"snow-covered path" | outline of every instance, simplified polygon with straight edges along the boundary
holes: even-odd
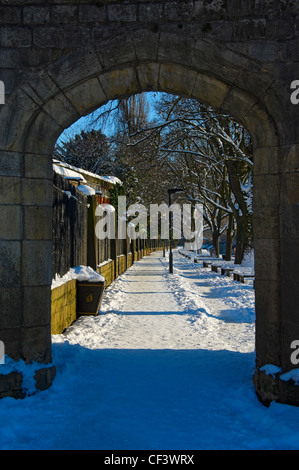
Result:
[[[235,286],[230,279],[217,277],[215,287],[215,275],[204,270],[199,274],[199,269],[189,264],[178,254],[174,254],[176,261],[176,273],[168,275],[168,259],[159,253],[154,253],[150,256],[142,259],[121,276],[109,289],[102,303],[100,317],[81,317],[77,323],[67,331],[66,336],[71,343],[79,341],[82,346],[97,348],[144,349],[209,349],[218,350],[225,349],[243,352],[252,352],[254,348],[254,296],[252,286]]]
[[[174,260],[175,273],[169,276],[167,261],[159,252],[135,264],[106,290],[100,313],[97,317],[82,317],[62,335],[53,336],[53,356],[57,371],[56,379],[50,389],[24,400],[4,399],[0,401],[0,449],[102,449],[106,450],[221,449],[299,449],[299,408],[274,403],[267,409],[257,400],[252,383],[252,375],[254,364],[254,294],[252,286],[241,284],[206,270],[175,253]]]

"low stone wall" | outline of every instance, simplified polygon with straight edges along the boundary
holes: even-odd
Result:
[[[51,334],[60,334],[69,326],[76,320],[76,279],[67,282],[57,287],[52,289],[51,294]]]
[[[142,255],[143,250],[141,251],[140,249],[139,251],[135,251],[134,254],[134,261],[136,261],[140,260],[143,256],[143,253]]]
[[[127,254],[127,268],[131,267],[133,263],[133,255],[131,252]]]
[[[117,269],[118,275],[122,274],[127,269],[127,265],[126,254],[125,256],[124,254],[117,257]]]
[[[101,275],[105,277],[106,281],[106,287],[111,284],[111,283],[115,278],[114,260],[109,260],[103,263],[97,267],[97,270]],[[121,255],[117,256],[116,263],[116,277],[126,271],[126,269],[133,265],[133,254],[129,253],[126,255]],[[134,261],[138,261],[143,256],[141,252],[134,252]]]
[[[106,280],[106,287],[111,284],[111,283],[115,278],[114,260],[109,260],[99,266],[98,265],[97,272],[99,272]]]
[[[76,320],[77,316],[77,291],[76,280],[71,280],[51,290],[51,335],[60,334]],[[115,264],[114,260],[108,260],[97,267],[97,272],[101,274],[106,280],[106,287],[112,283],[115,278]],[[133,255],[131,252],[126,255],[118,255],[116,262],[116,277],[126,271],[133,263]],[[134,261],[138,261],[148,254],[147,249],[143,249],[134,252]],[[155,251],[160,248],[157,248],[150,251]]]

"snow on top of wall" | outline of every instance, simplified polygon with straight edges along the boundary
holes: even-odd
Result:
[[[109,258],[109,259],[104,261],[101,263],[97,265],[97,267],[101,267],[111,262],[113,260]]]
[[[117,184],[117,183],[122,185],[122,181],[118,178],[114,176],[104,176],[96,174],[80,168],[75,167],[64,162],[62,162],[56,159],[53,159],[53,166],[58,167],[60,168],[58,169],[63,169],[73,171],[79,174],[85,182],[83,175],[94,177],[113,184]]]
[[[91,187],[87,185],[79,185],[77,188],[77,189],[85,194],[85,195],[90,196],[95,195],[96,193],[96,191]]]
[[[114,176],[101,176],[101,178],[110,182],[114,184],[122,184],[122,181],[118,178]]]
[[[75,279],[79,281],[87,281],[92,283],[95,282],[102,282],[106,280],[102,275],[98,273],[90,267],[81,265],[74,268],[71,268],[65,275],[61,277],[56,274],[55,279],[52,280],[51,288],[53,289],[60,286],[69,281]]]
[[[54,172],[64,177],[65,178],[77,180],[81,181],[84,183],[86,183],[86,181],[82,175],[77,171],[75,171],[72,169],[58,165],[54,163],[53,166],[53,168]]]

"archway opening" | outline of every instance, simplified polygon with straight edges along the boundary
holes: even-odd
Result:
[[[217,113],[214,109],[189,98],[166,93],[149,92],[145,94],[135,95],[122,101],[116,99],[70,127],[57,141],[54,152],[54,170],[72,182],[73,186],[86,193],[87,189],[101,194],[99,203],[117,203],[116,196],[126,197],[127,206],[138,203],[145,205],[148,215],[151,203],[158,205],[168,200],[168,189],[181,187],[182,191],[175,198],[176,203],[192,205],[200,202],[203,206],[203,245],[187,250],[201,264],[204,256],[209,255],[220,273],[221,266],[233,278],[233,269],[238,271],[243,280],[252,282],[254,278],[252,215],[253,159],[250,135],[244,128],[227,115]],[[98,271],[115,256],[115,265],[123,258],[124,266],[117,268],[116,278],[128,265],[128,254],[143,253],[151,246],[150,235],[145,242],[138,240],[133,248],[132,240],[116,241],[116,251],[107,239],[95,242],[93,256],[86,249],[88,242],[82,243],[83,252],[77,264],[88,264]],[[53,267],[53,274],[65,274],[60,263],[65,257],[60,235],[63,230],[53,229],[55,261]],[[169,238],[165,239],[159,231],[159,249],[167,249]],[[122,184],[111,186],[106,192],[104,181],[114,178]],[[252,321],[252,302],[249,307],[250,312],[244,316],[244,322]],[[88,216],[76,217],[79,225],[86,225]],[[86,212],[83,201],[78,201],[77,206]],[[64,194],[65,204],[72,204],[68,196]],[[91,179],[93,171],[97,173],[99,179]],[[65,270],[75,267],[71,260]],[[78,181],[79,176],[87,178],[83,183]],[[73,198],[78,200],[78,193],[74,193]],[[67,190],[55,187],[61,193]],[[78,229],[80,241],[83,236]],[[238,312],[238,323],[242,316]],[[95,225],[92,230],[95,239]],[[245,237],[241,245],[241,236]],[[92,204],[92,211],[97,209]],[[55,265],[58,259],[59,267]],[[247,234],[245,228],[247,222]]]
[[[54,145],[61,132],[81,116],[86,115],[111,100],[129,96],[144,91],[155,90],[193,98],[214,107],[219,111],[233,115],[235,119],[249,130],[253,140],[254,157],[257,162],[254,179],[258,182],[255,200],[258,208],[255,220],[255,248],[258,252],[256,268],[256,297],[264,316],[265,308],[264,293],[265,285],[277,293],[277,285],[264,269],[263,260],[269,256],[272,260],[275,276],[278,276],[279,245],[277,241],[277,226],[274,222],[279,200],[270,198],[274,178],[267,178],[266,167],[272,157],[267,150],[277,143],[276,128],[271,118],[259,99],[234,85],[186,66],[171,63],[141,62],[133,66],[129,64],[98,75],[93,73],[77,80],[70,79],[69,75],[64,76],[61,69],[52,69],[59,87],[49,93],[42,106],[34,107],[31,117],[21,129],[22,133],[17,138],[16,145],[22,141],[26,165],[26,205],[23,209],[23,219],[26,227],[30,227],[30,240],[25,239],[23,254],[27,252],[27,257],[21,259],[25,285],[21,295],[29,297],[34,288],[35,296],[40,298],[47,290],[47,308],[44,312],[45,319],[36,342],[24,342],[18,354],[30,361],[37,357],[40,362],[51,363],[50,316],[49,292],[51,284],[51,273],[52,243],[49,235],[52,231],[51,220],[45,220],[43,235],[39,234],[39,223],[34,218],[34,206],[46,206],[48,211],[52,204],[49,195],[52,191],[52,154]],[[278,363],[280,352],[266,348],[264,341],[264,317],[257,322],[262,325],[257,334],[258,353],[257,364],[265,363],[265,354],[269,363]],[[267,212],[270,223],[266,236],[263,230],[263,210]],[[273,316],[279,319],[279,303]],[[40,326],[38,312],[35,316],[35,324]],[[34,182],[30,181],[34,164]],[[266,305],[273,315],[273,306]],[[44,307],[41,301],[38,306],[39,311]],[[50,79],[42,76],[41,81]],[[28,270],[29,264],[31,268],[30,276]]]

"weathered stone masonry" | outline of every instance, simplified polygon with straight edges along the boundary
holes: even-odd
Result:
[[[279,377],[270,378],[258,370],[265,364],[276,364],[284,372],[296,366],[290,363],[290,343],[299,336],[297,267],[299,263],[299,172],[298,145],[299,107],[290,103],[290,83],[299,78],[299,2],[294,0],[215,0],[147,1],[53,0],[49,2],[29,0],[1,0],[0,5],[0,78],[6,85],[6,104],[0,106],[0,215],[0,339],[5,342],[7,354],[16,360],[36,361],[46,366],[44,385],[54,377],[46,371],[51,365],[50,306],[51,260],[51,217],[44,217],[44,224],[40,223],[38,213],[51,211],[51,152],[56,139],[65,127],[110,99],[148,90],[159,90],[194,97],[232,116],[250,131],[254,146],[254,220],[256,271],[256,365],[255,384],[259,397],[266,403],[271,399],[299,404],[297,389],[287,382],[288,392],[280,385]]]

